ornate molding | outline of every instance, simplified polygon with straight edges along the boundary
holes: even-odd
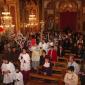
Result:
[[[10,11],[13,18],[13,24],[15,25],[15,29],[16,31],[20,30],[20,20],[19,7],[19,0],[7,0],[8,8],[9,6],[9,11]]]
[[[59,6],[59,10],[60,12],[64,12],[69,11],[70,12],[74,12],[78,10],[78,6],[75,2],[69,1],[62,1],[64,2],[60,2]]]
[[[52,0],[44,0],[44,6],[43,4],[44,8],[47,8],[48,3]]]

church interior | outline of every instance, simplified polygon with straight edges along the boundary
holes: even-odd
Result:
[[[85,34],[85,0],[0,0],[0,85],[85,85]]]

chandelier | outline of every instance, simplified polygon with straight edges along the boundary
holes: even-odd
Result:
[[[1,15],[1,23],[0,27],[2,27],[6,29],[10,28],[14,28],[14,26],[12,22],[12,17],[9,11],[8,12],[8,8],[6,4],[6,0],[4,0],[4,4],[5,2],[4,6],[4,10]]]
[[[38,25],[38,23],[37,18],[35,14],[30,14],[28,20],[28,24],[27,22],[26,27],[34,27]]]
[[[1,18],[0,29],[3,29],[0,31],[4,31],[0,33],[1,34],[2,33],[7,39],[11,39],[13,34],[14,34],[14,26],[16,25],[13,25],[11,13],[9,11],[8,7],[6,3],[6,0],[4,0],[4,10],[1,14]],[[12,29],[11,30],[11,28],[12,28]]]
[[[13,28],[14,26],[12,23],[12,15],[11,17],[10,12],[2,12],[1,21],[1,26],[6,29],[9,28]]]

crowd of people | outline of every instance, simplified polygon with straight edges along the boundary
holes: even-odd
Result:
[[[50,62],[57,62],[57,58],[60,57],[65,57],[66,50],[70,50],[72,54],[73,53],[76,56],[70,55],[67,67],[68,68],[68,72],[65,75],[64,79],[65,85],[78,85],[78,80],[80,76],[81,84],[82,85],[84,85],[85,83],[85,56],[84,39],[84,35],[80,33],[66,32],[59,32],[55,33],[55,32],[53,33],[45,33],[42,35],[41,35],[37,33],[36,34],[34,33],[29,36],[26,41],[22,47],[18,45],[17,44],[15,41],[10,41],[10,42],[6,40],[6,42],[4,41],[5,43],[2,42],[3,46],[0,48],[3,48],[2,53],[4,56],[2,58],[3,62],[1,66],[1,70],[3,78],[3,84],[6,85],[26,85],[28,81],[30,72],[36,72],[41,73],[45,75],[51,76],[52,74],[52,63]],[[82,62],[80,66],[75,60],[75,58],[79,58],[83,61]]]

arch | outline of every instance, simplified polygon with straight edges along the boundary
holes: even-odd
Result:
[[[68,30],[76,31],[77,25],[77,21],[78,17],[77,19],[77,14],[79,10],[78,8],[78,4],[77,1],[71,0],[64,0],[63,2],[63,0],[59,2],[58,6],[59,18],[59,22],[61,30],[70,29]],[[70,19],[70,20],[69,21],[69,19]]]
[[[50,9],[54,8],[54,3],[55,2],[51,1],[47,4],[47,8]]]
[[[65,11],[73,12],[77,12],[78,10],[78,5],[77,1],[63,0],[65,1],[59,1],[59,5],[58,3],[57,5],[59,12],[67,12]]]

